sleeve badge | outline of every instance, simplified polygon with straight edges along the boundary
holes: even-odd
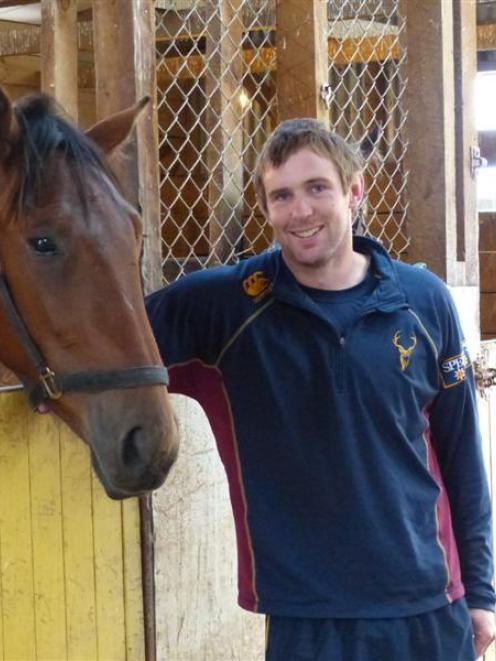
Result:
[[[444,388],[449,388],[457,385],[466,380],[467,371],[471,366],[471,361],[465,342],[462,347],[462,352],[459,354],[446,359],[441,364],[441,379]]]

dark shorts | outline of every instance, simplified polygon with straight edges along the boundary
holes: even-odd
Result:
[[[374,619],[328,619],[267,616],[267,638],[266,661],[475,661],[475,656],[470,618],[465,600],[461,599],[443,608],[424,614],[402,618]]]

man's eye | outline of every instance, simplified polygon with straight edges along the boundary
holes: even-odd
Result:
[[[47,237],[36,237],[29,240],[29,243],[31,247],[36,253],[46,255],[53,255],[58,253],[57,245],[51,238]]]

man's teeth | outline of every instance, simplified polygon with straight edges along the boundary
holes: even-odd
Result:
[[[311,228],[306,230],[302,230],[293,232],[293,234],[299,238],[308,238],[316,234],[320,229],[320,227],[316,227],[318,228]]]

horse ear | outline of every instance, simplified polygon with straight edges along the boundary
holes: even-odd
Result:
[[[8,155],[11,145],[15,140],[18,133],[19,129],[13,110],[12,102],[4,90],[0,86],[0,161],[4,160]]]
[[[107,155],[111,154],[119,145],[125,141],[131,132],[137,119],[140,114],[150,101],[150,97],[145,95],[138,103],[131,107],[110,116],[94,125],[85,132],[87,137],[93,140],[103,151]]]

